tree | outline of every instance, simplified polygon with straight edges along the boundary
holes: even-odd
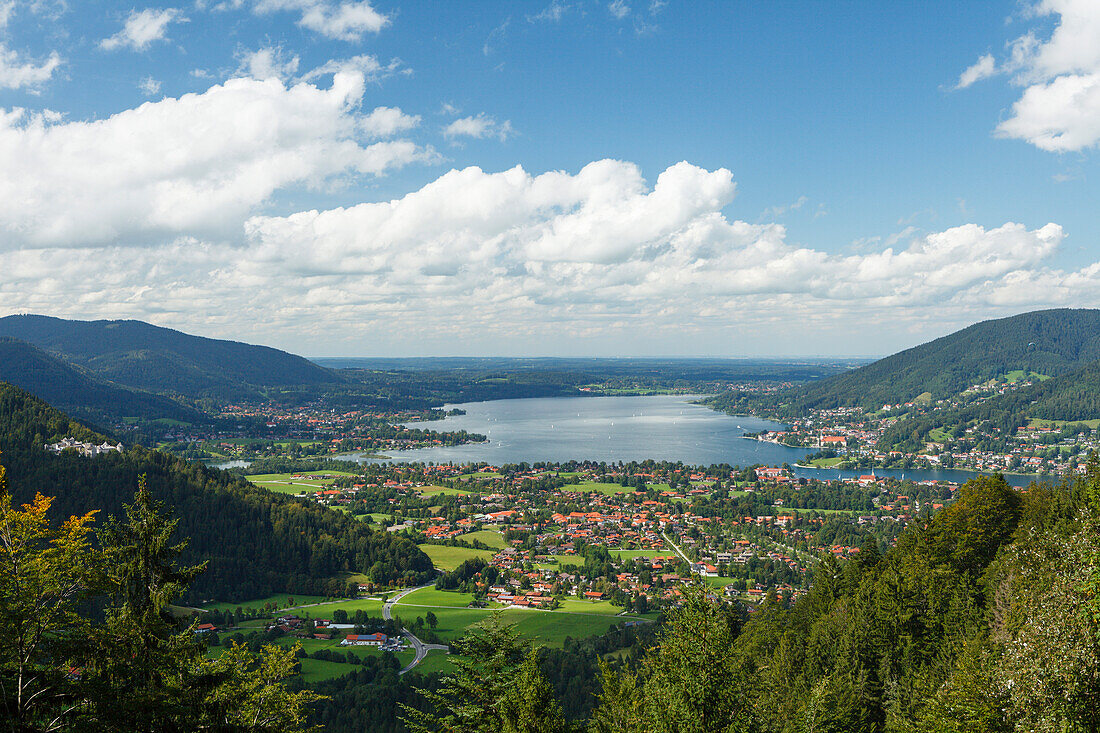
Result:
[[[437,617],[431,610],[426,613],[425,619],[428,625],[431,629],[435,629],[437,627],[438,621]]]
[[[645,706],[643,719],[645,730],[678,733],[721,731],[729,733],[751,729],[750,695],[745,673],[730,648],[738,630],[736,616],[733,609],[711,597],[703,586],[686,588],[682,605],[671,613],[657,647],[648,653],[643,664]]]
[[[304,731],[305,706],[319,698],[312,692],[290,693],[280,682],[295,673],[294,651],[264,645],[255,656],[241,646],[231,645],[220,658],[209,660],[190,623],[172,616],[170,605],[206,565],[181,567],[176,563],[186,544],[172,542],[176,521],[163,515],[163,506],[152,499],[142,476],[133,503],[125,506],[125,521],[112,519],[98,532],[115,590],[103,625],[94,629],[95,653],[88,666],[85,683],[90,698],[87,713],[97,731],[189,731],[207,729],[243,731]]]
[[[602,690],[598,697],[598,705],[593,713],[589,727],[590,733],[616,733],[642,730],[644,707],[644,700],[638,687],[638,680],[636,674],[625,671],[616,671],[602,658],[598,660]]]
[[[47,516],[52,500],[39,494],[21,509],[14,508],[7,489],[5,468],[0,464],[0,692],[4,713],[12,730],[49,731],[64,727],[77,712],[81,699],[74,680],[88,652],[81,642],[87,635],[90,623],[77,612],[82,602],[104,587],[102,556],[88,544],[94,512],[69,518],[57,528],[51,528]]]
[[[439,730],[454,733],[547,733],[566,729],[566,724],[560,706],[551,694],[549,686],[538,670],[535,653],[498,614],[493,614],[478,624],[454,645],[460,656],[454,660],[455,672],[444,677],[437,691],[417,688],[417,692],[428,701],[434,710],[427,712],[402,704],[402,720],[412,733],[434,733]]]
[[[221,656],[200,662],[200,673],[217,678],[218,683],[202,702],[200,725],[208,729],[242,731],[299,731],[304,729],[306,705],[324,698],[310,690],[289,694],[282,682],[297,673],[297,656],[301,645],[287,649],[272,645],[264,646],[256,656],[245,647],[234,643]]]
[[[171,543],[176,521],[165,518],[160,502],[154,502],[142,475],[133,503],[125,506],[125,521],[112,517],[97,534],[103,546],[115,592],[98,640],[100,645],[96,666],[96,679],[111,691],[100,699],[100,716],[123,729],[128,724],[142,731],[169,727],[189,717],[187,689],[195,683],[191,662],[203,653],[198,641],[170,611],[170,606],[184,591],[188,583],[205,569],[205,564],[181,568],[175,564],[187,544]]]

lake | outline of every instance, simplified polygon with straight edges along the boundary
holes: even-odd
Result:
[[[795,464],[813,451],[743,438],[746,433],[783,429],[779,423],[749,416],[730,416],[691,402],[700,396],[662,395],[635,397],[530,398],[446,405],[444,409],[459,408],[467,413],[438,421],[413,423],[417,426],[440,431],[464,430],[487,435],[490,442],[386,452],[392,461],[448,463],[486,462],[492,465],[524,462],[582,460],[613,462],[652,459],[703,465],[727,463],[734,466]],[[874,469],[877,476],[963,483],[977,474],[968,471],[945,469],[931,470]],[[824,480],[854,477],[870,473],[870,469],[840,470],[795,467],[795,475]],[[1005,475],[1011,485],[1026,486],[1034,477],[1022,475]],[[355,461],[379,462],[363,454],[349,454],[335,457]]]
[[[442,431],[465,430],[486,435],[490,442],[399,451],[385,451],[393,460],[444,463],[486,462],[493,464],[545,461],[590,460],[610,462],[655,459],[705,465],[723,463],[735,465],[796,463],[808,451],[742,438],[746,433],[782,429],[778,423],[751,417],[732,417],[690,402],[699,396],[664,395],[639,397],[569,397],[518,399],[448,405],[443,409],[460,408],[467,413],[439,421],[414,423],[419,427]],[[365,460],[361,454],[348,454],[349,460]]]

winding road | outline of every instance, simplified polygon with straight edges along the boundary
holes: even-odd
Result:
[[[430,650],[439,650],[449,653],[449,645],[425,644],[406,628],[402,628],[402,634],[411,644],[415,651],[415,657],[411,662],[399,671],[399,675],[405,674],[420,663]],[[416,591],[435,586],[433,584],[428,584],[401,591],[388,599],[383,605],[383,619],[392,621],[392,606],[404,597]]]

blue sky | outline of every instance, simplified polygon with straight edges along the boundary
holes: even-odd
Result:
[[[985,318],[1048,307],[1100,305],[1096,152],[1100,131],[1100,7],[1081,0],[969,3],[550,2],[412,3],[347,0],[241,0],[151,4],[0,0],[0,168],[1,308],[77,318],[138,318],[196,333],[265,343],[312,355],[637,355],[885,354]]]

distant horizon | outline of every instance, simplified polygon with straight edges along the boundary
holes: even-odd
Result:
[[[889,355],[779,355],[775,356],[761,355],[734,356],[692,355],[641,355],[597,356],[528,355],[520,356],[496,355],[428,355],[421,356],[405,355],[329,356],[311,356],[304,354],[298,355],[314,362],[321,360],[432,360],[436,359],[473,360],[629,360],[661,360],[760,361],[784,361],[801,360],[824,361],[849,360],[877,360]]]

